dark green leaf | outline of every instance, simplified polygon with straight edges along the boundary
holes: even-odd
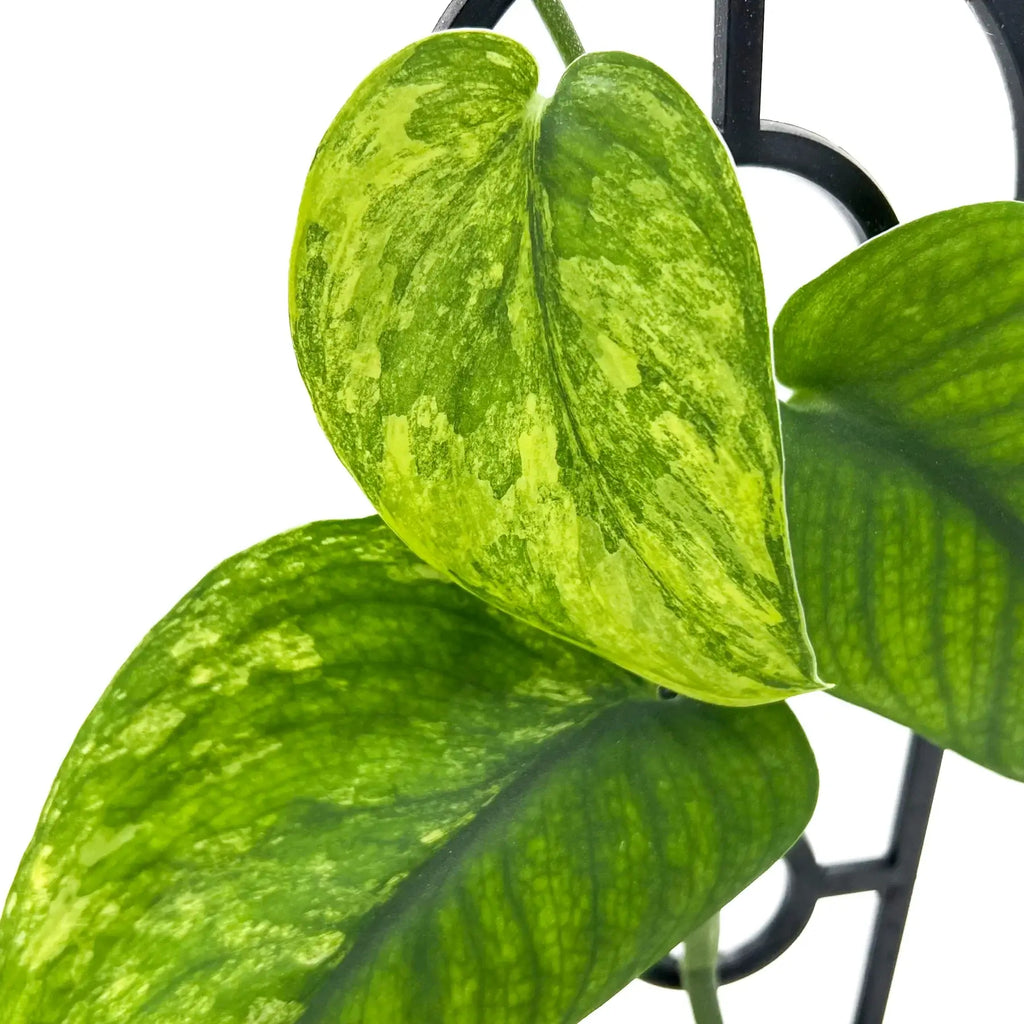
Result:
[[[796,391],[793,407],[783,415],[788,507],[800,590],[822,671],[837,695],[873,709],[1003,774],[1024,779],[1024,205],[992,203],[950,211],[903,226],[866,245],[793,296],[775,326],[778,376]]]
[[[0,930],[0,995],[4,1024],[482,1024],[537,1024],[579,1019],[740,890],[792,844],[813,809],[815,766],[800,729],[785,705],[739,711],[654,697],[654,686],[481,603],[422,564],[377,519],[315,525],[269,540],[217,568],[152,631],[118,675],[75,741],[15,883]]]
[[[293,260],[292,323],[298,360],[321,421],[336,450],[383,516],[419,555],[495,605],[671,688],[723,704],[762,703],[817,686],[793,583],[783,511],[779,440],[760,267],[750,225],[727,152],[697,106],[667,74],[641,59],[620,53],[588,54],[571,64],[550,101],[538,96],[535,61],[517,43],[494,34],[461,32],[433,36],[409,47],[374,71],[342,110],[317,152],[303,196]]]

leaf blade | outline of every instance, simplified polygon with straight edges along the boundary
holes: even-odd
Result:
[[[908,726],[925,737],[1005,775],[1024,780],[1024,690],[1015,684],[1024,670],[1024,563],[986,523],[898,454],[864,442],[862,427],[835,410],[784,408],[783,420],[787,449],[787,493],[801,592],[823,676],[836,684],[833,693]]]
[[[652,700],[650,687],[477,601],[413,557],[378,521],[315,524],[259,545],[215,570],[154,629],[118,675],[69,754],[0,924],[0,993],[12,1024],[149,1022],[155,1024],[423,1019],[425,1001],[444,1020],[520,1021],[581,1015],[672,943],[692,916],[729,897],[793,842],[814,805],[815,773],[806,742],[785,707],[739,712]],[[644,889],[636,873],[675,870],[672,894]],[[581,895],[579,879],[590,877],[596,887]],[[586,970],[592,941],[598,967]]]
[[[1024,349],[1024,203],[993,201],[930,215],[873,239],[793,296],[779,316],[776,328],[776,364],[780,380],[800,393],[828,395],[832,402],[852,408],[862,418],[899,428],[903,445],[916,445],[920,462],[955,461],[946,486],[957,486],[953,473],[971,473],[971,486],[984,492],[981,500],[991,506],[998,501],[1016,519],[1024,518],[1024,415],[1021,410],[1021,353]]]
[[[779,436],[757,251],[728,156],[712,128],[677,84],[651,64],[623,54],[589,54],[572,63],[550,102],[536,97],[533,59],[513,41],[485,33],[453,33],[422,40],[373,74],[325,137],[304,194],[293,262],[293,332],[300,366],[328,438],[385,519],[420,556],[496,606],[680,692],[726,704],[759,703],[816,687],[793,583],[782,510]]]
[[[1024,700],[1019,682],[1024,674],[1024,489],[1024,208],[1015,203],[992,203],[936,214],[895,230],[866,245],[796,294],[784,308],[775,330],[779,378],[797,390],[791,405],[783,410],[788,508],[798,578],[810,631],[825,678],[837,685],[834,693],[909,726],[931,740],[1011,777],[1024,779]]]

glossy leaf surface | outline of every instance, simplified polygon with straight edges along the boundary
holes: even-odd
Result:
[[[730,159],[711,125],[673,79],[640,58],[618,53],[588,54],[571,64],[550,101],[538,96],[535,61],[519,44],[486,32],[432,35],[378,67],[342,110],[317,152],[303,195],[293,260],[292,323],[298,361],[321,421],[336,450],[383,516],[421,557],[492,603],[648,678],[693,696],[726,704],[762,703],[815,687],[814,668],[793,586],[781,491],[780,448],[759,258]]]
[[[580,1019],[760,873],[795,840],[813,808],[817,776],[805,739],[786,706],[738,710],[654,698],[654,686],[481,603],[418,560],[377,520],[317,524],[284,534],[229,560],[200,583],[144,640],[105,693],[69,754],[13,888],[0,930],[0,995],[4,1024],[415,1024],[529,1024]]]
[[[908,725],[933,741],[1012,777],[1024,779],[1024,205],[996,202],[938,214],[901,227],[869,243],[793,296],[775,327],[778,376],[796,391],[793,408],[784,411],[787,497],[800,590],[823,677],[837,686],[834,693]]]

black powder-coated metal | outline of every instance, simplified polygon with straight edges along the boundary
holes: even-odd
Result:
[[[1012,108],[1016,148],[1017,173],[1016,198],[1024,201],[1024,4],[1019,0],[967,0],[985,29],[1000,64]]]
[[[512,5],[515,0],[451,0],[435,27],[433,31],[461,28],[480,28],[493,29],[499,20]]]
[[[821,866],[804,837],[786,854],[787,886],[781,906],[763,930],[739,948],[721,954],[718,977],[723,984],[743,978],[771,963],[797,939],[810,919],[819,898],[874,890],[880,897],[854,1024],[882,1024],[920,859],[941,763],[942,750],[915,734],[910,742],[888,853],[879,859]],[[862,238],[869,238],[898,224],[897,217],[878,185],[854,159],[821,136],[792,125],[764,120],[760,117],[765,0],[716,0],[712,116],[737,164],[770,167],[795,173],[823,188],[851,218]],[[1017,158],[1017,199],[1024,199],[1024,0],[967,0],[985,29],[1000,64],[1012,106]],[[493,28],[515,0],[451,0],[434,31],[456,28]],[[679,962],[670,955],[651,967],[642,978],[658,986],[681,988]]]

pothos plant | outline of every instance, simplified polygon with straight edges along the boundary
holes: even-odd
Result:
[[[0,1004],[6,1024],[525,1024],[578,1021],[686,936],[684,972],[698,1022],[719,1020],[714,991],[716,912],[793,844],[810,818],[818,786],[813,755],[785,700],[823,685],[1005,775],[1024,780],[1024,207],[1006,201],[926,216],[868,243],[792,296],[774,327],[774,372],[794,396],[778,407],[757,249],[731,161],[716,132],[680,86],[653,64],[622,53],[583,53],[559,3],[537,0],[568,65],[552,99],[538,97],[535,62],[517,42],[489,32],[449,32],[416,42],[374,70],[343,108],[316,152],[301,204],[292,261],[291,318],[298,362],[324,430],[381,518],[316,523],[267,540],[219,565],[151,631],[110,684],[68,754],[11,891],[0,927]]]

